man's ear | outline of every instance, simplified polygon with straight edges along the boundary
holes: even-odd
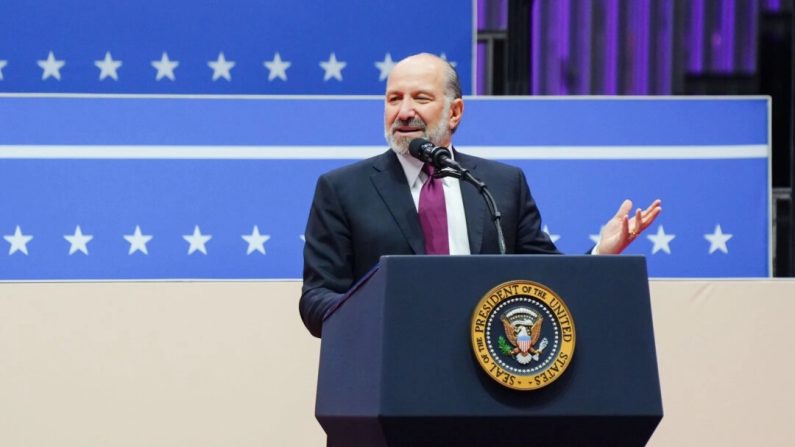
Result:
[[[458,126],[462,118],[464,109],[464,103],[462,98],[457,98],[452,101],[450,108],[449,125],[451,131],[455,130]]]

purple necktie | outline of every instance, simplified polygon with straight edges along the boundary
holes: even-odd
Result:
[[[421,170],[426,173],[428,177],[422,187],[419,200],[418,213],[424,237],[426,254],[449,254],[448,229],[446,208],[442,180],[433,177],[434,167],[426,163]]]

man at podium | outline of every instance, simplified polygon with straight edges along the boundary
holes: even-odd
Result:
[[[492,219],[476,188],[464,186],[454,177],[437,178],[435,167],[410,155],[409,146],[416,139],[426,140],[436,147],[449,149],[452,159],[487,185],[500,211],[506,253],[525,254],[560,254],[554,244],[542,230],[541,217],[522,171],[509,165],[460,153],[453,148],[452,137],[463,117],[464,105],[458,75],[451,65],[437,56],[424,53],[408,57],[395,65],[387,81],[384,111],[384,133],[390,148],[385,153],[323,174],[318,181],[305,233],[303,288],[299,308],[303,322],[313,335],[320,337],[324,316],[353,284],[375,266],[382,255],[397,254],[498,254],[497,230],[492,226]],[[598,244],[590,250],[592,254],[619,254],[650,225],[661,211],[660,201],[656,200],[645,210],[637,209],[631,218],[632,201],[624,200],[616,213],[603,227]]]

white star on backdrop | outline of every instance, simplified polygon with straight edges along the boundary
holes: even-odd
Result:
[[[240,236],[248,243],[247,254],[248,256],[255,251],[257,251],[264,255],[266,254],[264,246],[265,242],[270,239],[270,235],[264,235],[260,234],[259,228],[255,225],[250,235],[244,235]]]
[[[192,235],[183,235],[183,237],[190,245],[188,251],[188,255],[192,255],[195,251],[199,251],[205,255],[207,255],[205,244],[213,237],[210,235],[204,235],[202,234],[198,225],[195,225],[194,231]]]
[[[237,64],[233,61],[227,61],[224,56],[223,52],[220,52],[216,61],[208,61],[207,63],[209,67],[213,69],[213,75],[212,80],[215,81],[222,77],[228,81],[231,81],[231,75],[230,70]]]
[[[302,241],[303,242],[305,243],[306,241],[304,233],[303,235],[302,233],[299,237]]]
[[[385,57],[383,61],[375,62],[376,68],[380,71],[379,76],[379,81],[384,81],[388,76],[394,67],[396,63],[393,61],[390,53],[386,53]]]
[[[547,234],[552,242],[552,243],[556,243],[561,237],[560,235],[556,234],[551,234],[549,229],[547,225],[544,225],[543,229],[542,231]]]
[[[339,81],[343,81],[342,71],[348,63],[342,61],[338,61],[334,52],[332,52],[330,56],[328,61],[320,62],[320,65],[323,69],[325,71],[324,76],[324,82],[329,80],[329,79],[333,78]]]
[[[19,225],[17,225],[15,231],[14,235],[4,235],[5,240],[10,243],[9,255],[13,255],[15,252],[20,251],[24,254],[28,256],[27,243],[34,238],[32,235],[25,235],[23,234]]]
[[[173,81],[175,80],[174,69],[178,68],[179,62],[177,61],[171,61],[168,56],[166,52],[163,52],[160,61],[151,61],[151,65],[157,70],[156,80],[159,81],[165,77]]]
[[[56,60],[53,51],[50,51],[46,60],[41,60],[37,61],[38,65],[43,69],[42,80],[46,80],[50,77],[54,77],[57,80],[61,80],[60,70],[65,64],[65,60]]]
[[[93,235],[84,235],[79,225],[77,225],[75,231],[73,235],[66,235],[62,236],[70,243],[69,256],[79,251],[87,255],[88,255],[87,243],[93,239]]]
[[[589,238],[594,244],[598,244],[600,240],[601,236],[601,233],[604,227],[605,226],[601,226],[598,234],[589,234]]]
[[[3,80],[3,68],[7,66],[7,61],[5,60],[0,60],[0,80]]]
[[[94,62],[94,65],[100,69],[99,80],[103,80],[108,77],[112,78],[114,80],[118,80],[117,70],[122,66],[122,61],[118,60],[113,60],[111,53],[107,51],[103,60],[98,60]]]
[[[455,68],[457,66],[457,62],[452,61],[448,61],[446,54],[447,53],[442,52],[440,55],[440,58],[448,62],[451,66]]]
[[[659,225],[657,231],[657,233],[653,235],[647,235],[648,239],[653,242],[652,254],[656,254],[657,252],[661,250],[668,254],[671,254],[669,243],[676,237],[674,234],[666,234],[662,225]]]
[[[704,234],[704,238],[708,240],[710,243],[709,253],[710,255],[719,250],[725,254],[729,254],[728,253],[727,241],[734,236],[731,234],[723,233],[720,225],[718,224],[715,228],[714,232],[710,234]]]
[[[268,81],[272,81],[274,79],[278,78],[283,81],[287,81],[286,70],[291,66],[291,62],[282,60],[280,55],[277,51],[271,61],[264,61],[263,64],[269,71]]]
[[[143,235],[141,231],[140,226],[136,225],[134,233],[131,235],[123,235],[124,239],[130,243],[130,246],[128,254],[131,255],[135,253],[136,251],[140,251],[146,255],[148,255],[148,250],[146,244],[154,237],[151,235]]]

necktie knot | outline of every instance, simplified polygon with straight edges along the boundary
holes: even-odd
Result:
[[[435,172],[435,169],[433,165],[429,163],[425,163],[424,165],[423,163],[422,171],[430,178],[432,178]]]

